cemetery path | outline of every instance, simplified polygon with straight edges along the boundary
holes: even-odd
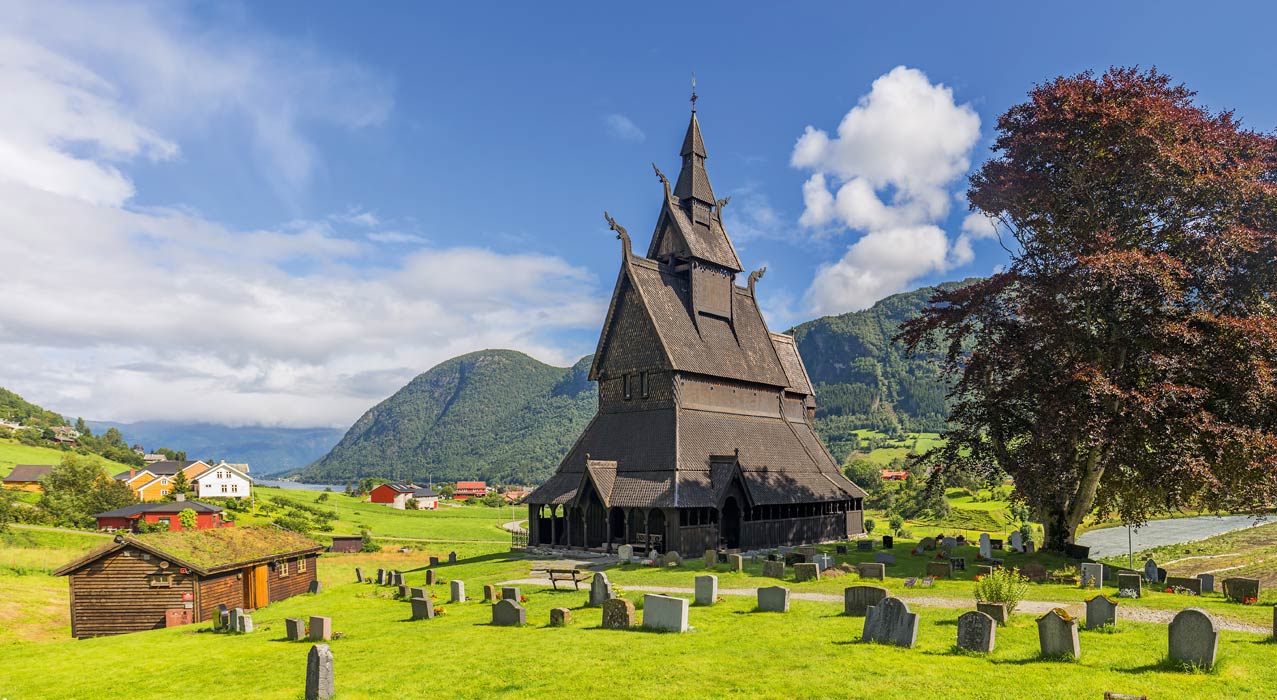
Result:
[[[1035,615],[1041,615],[1055,608],[1064,608],[1077,617],[1085,617],[1085,604],[1076,602],[1022,601],[1017,608],[1017,612]],[[1121,619],[1160,624],[1169,624],[1177,611],[1168,611],[1124,605],[1121,609]],[[900,596],[900,599],[911,605],[956,609],[972,608],[972,601],[967,599],[921,596]],[[1248,623],[1216,617],[1220,629],[1269,635],[1273,630]],[[635,586],[625,585],[626,590],[650,593],[695,595],[693,588],[654,586]],[[843,595],[838,594],[791,591],[791,599],[838,603],[844,603]],[[756,589],[719,588],[719,595],[752,597],[756,595]],[[501,585],[548,585],[550,580],[543,578],[527,578],[502,583]]]
[[[1229,516],[1201,516],[1151,521],[1131,532],[1131,548],[1136,552],[1155,547],[1198,541],[1232,531],[1251,527],[1264,521],[1248,515]],[[1128,554],[1128,533],[1125,525],[1088,531],[1078,536],[1076,543],[1090,547],[1090,556],[1095,559]]]

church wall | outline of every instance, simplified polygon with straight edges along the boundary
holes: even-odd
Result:
[[[642,378],[639,371],[628,375],[631,386],[630,399],[624,399],[624,386],[625,380],[623,374],[599,381],[600,411],[613,412],[650,410],[657,408],[672,408],[674,403],[673,376],[670,371],[647,371],[648,394],[645,399],[642,392]]]
[[[622,296],[612,320],[612,325],[607,331],[607,340],[604,345],[603,356],[599,364],[600,377],[605,378],[618,377],[624,373],[635,373],[640,370],[655,370],[669,367],[654,327],[634,289],[631,283],[626,279],[620,292]]]
[[[772,388],[707,377],[680,375],[677,379],[679,402],[682,407],[735,412],[753,415],[775,417],[779,412],[778,390]]]

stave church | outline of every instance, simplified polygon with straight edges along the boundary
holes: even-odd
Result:
[[[634,253],[627,229],[605,214],[621,243],[620,269],[589,375],[599,386],[599,410],[549,480],[529,495],[529,545],[615,550],[622,543],[641,551],[698,553],[708,549],[747,550],[845,539],[863,532],[862,490],[846,478],[814,431],[815,395],[793,337],[768,331],[754,292],[764,270],[749,273],[743,286],[737,283],[743,269],[721,215],[728,201],[715,199],[706,168],[707,152],[694,108],[681,150],[682,168],[674,185],[657,169],[662,188],[660,211],[646,256]]]

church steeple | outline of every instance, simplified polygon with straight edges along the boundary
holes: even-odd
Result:
[[[716,201],[710,184],[705,165],[707,154],[696,113],[693,110],[680,153],[682,160],[682,166],[674,192],[675,196],[684,201],[686,205],[691,204],[690,200],[695,200],[705,206],[706,212],[715,205]]]

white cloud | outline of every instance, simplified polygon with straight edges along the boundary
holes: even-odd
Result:
[[[430,242],[423,236],[416,234],[397,231],[379,231],[367,234],[367,238],[372,241],[380,243],[393,244],[411,244],[424,245]]]
[[[843,118],[834,137],[809,125],[796,142],[790,161],[793,167],[813,171],[803,186],[804,211],[799,223],[828,236],[848,228],[863,234],[838,262],[821,267],[806,296],[812,312],[837,313],[867,307],[883,296],[903,290],[917,278],[972,261],[971,241],[981,236],[969,230],[952,243],[938,225],[949,215],[952,186],[969,170],[971,153],[979,137],[980,118],[969,105],[958,105],[949,87],[931,83],[923,72],[900,66],[875,80],[870,91]]]
[[[618,139],[627,141],[642,142],[645,138],[645,133],[629,118],[622,114],[613,113],[606,116],[604,120],[604,124],[609,134]]]

